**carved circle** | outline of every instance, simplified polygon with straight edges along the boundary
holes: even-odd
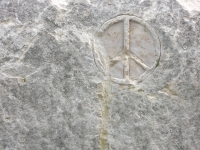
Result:
[[[145,22],[141,19],[137,17],[128,15],[122,15],[108,21],[104,23],[98,31],[99,38],[101,42],[102,47],[105,49],[108,60],[109,65],[109,75],[114,82],[121,84],[134,84],[142,81],[155,69],[159,62],[161,51],[160,43],[158,37],[151,27]]]

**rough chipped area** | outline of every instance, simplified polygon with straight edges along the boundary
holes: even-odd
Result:
[[[200,150],[200,9],[198,0],[187,1],[183,0],[84,0],[0,0],[0,130],[0,150],[7,150],[115,150]],[[161,56],[154,69],[144,80],[135,84],[120,84],[113,82],[108,74],[109,69],[109,60],[104,46],[99,42],[100,38],[97,32],[104,23],[120,15],[136,16],[148,23],[158,36],[161,47]],[[115,69],[112,74],[122,77]],[[130,41],[135,39],[133,35]],[[134,64],[132,68],[134,73]]]

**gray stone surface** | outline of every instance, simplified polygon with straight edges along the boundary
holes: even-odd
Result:
[[[0,0],[0,136],[0,150],[109,150],[200,150],[200,14],[200,1],[172,0]],[[125,18],[124,24],[119,21],[108,24],[102,32],[103,36],[98,33],[108,21],[124,15],[133,16],[141,21],[133,21],[129,26]],[[156,41],[161,48],[156,49]],[[123,59],[119,53],[123,50]],[[155,40],[151,31],[156,35]],[[106,37],[108,32],[111,38]],[[132,56],[131,61],[127,60]],[[157,56],[157,52],[162,55]],[[114,32],[118,33],[117,37]]]

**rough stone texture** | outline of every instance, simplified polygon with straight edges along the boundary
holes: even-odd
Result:
[[[194,0],[189,3],[185,0],[57,0],[0,0],[0,129],[0,150],[108,150],[200,150],[200,15],[200,1]],[[99,58],[97,47],[97,42],[100,38],[96,33],[105,22],[122,14],[137,16],[149,24],[159,37],[161,48],[161,55],[154,71],[150,73],[146,79],[136,84],[119,84],[112,81],[106,72],[108,59],[104,53]]]

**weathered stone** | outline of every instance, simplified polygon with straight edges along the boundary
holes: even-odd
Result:
[[[181,0],[68,0],[0,0],[0,122],[0,150],[12,150],[16,149],[25,150],[108,150],[200,150],[200,145],[200,11],[200,2],[196,0],[187,1]]]

